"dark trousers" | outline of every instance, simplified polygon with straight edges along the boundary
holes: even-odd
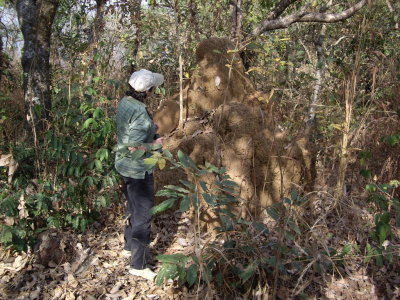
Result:
[[[146,255],[148,251],[148,246],[150,242],[151,222],[151,216],[148,211],[154,206],[154,179],[153,174],[148,174],[147,171],[144,179],[135,179],[127,177],[123,177],[125,183],[123,191],[127,201],[127,210],[126,208],[127,222],[124,234],[125,243],[124,250],[130,250],[132,254],[131,259],[131,267],[138,269],[144,269],[146,266]]]

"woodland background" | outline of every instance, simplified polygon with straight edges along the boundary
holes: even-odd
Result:
[[[399,298],[400,154],[400,2],[396,0],[355,1],[247,0],[218,1],[180,0],[119,1],[21,0],[0,2],[0,188],[1,298],[17,299],[222,299],[233,296],[243,299],[395,299]],[[157,153],[148,163],[158,166],[158,204],[154,213],[167,212],[155,216],[155,242],[151,245],[158,256],[154,263],[159,275],[155,285],[130,278],[123,266],[127,262],[118,256],[123,225],[123,199],[120,193],[120,178],[113,168],[115,137],[114,113],[119,100],[127,89],[127,81],[132,71],[144,68],[164,74],[166,80],[148,106],[157,115],[169,102],[174,108],[171,114],[174,126],[163,132],[171,141],[163,155]],[[232,172],[217,160],[195,159],[192,145],[183,147],[179,140],[195,140],[214,130],[218,138],[228,136],[229,122],[225,125],[224,104],[226,111],[261,111],[263,127],[254,126],[259,120],[251,114],[240,117],[255,138],[264,128],[271,133],[268,149],[255,148],[251,151],[282,159],[295,144],[306,159],[299,160],[298,178],[286,184],[282,178],[279,196],[256,214],[243,214],[243,208],[257,197],[246,198]],[[200,79],[199,92],[207,96],[202,52],[217,58],[225,75],[211,84],[218,94],[229,90],[233,100],[184,113],[184,106],[192,103],[188,93]],[[210,226],[200,217],[209,211],[219,222]],[[196,119],[196,131],[188,130],[191,119]],[[200,43],[209,38],[230,39]],[[270,141],[280,139],[277,148]]]

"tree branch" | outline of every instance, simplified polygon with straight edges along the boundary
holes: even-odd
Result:
[[[295,2],[300,1],[298,0],[282,0],[278,3],[277,3],[275,7],[270,11],[266,17],[263,22],[269,21],[278,18],[289,6]]]
[[[341,12],[337,13],[328,13],[310,12],[306,12],[304,8],[303,10],[278,19],[269,19],[271,12],[268,14],[267,18],[262,21],[262,23],[253,30],[253,35],[258,35],[266,31],[285,28],[289,27],[291,24],[299,22],[308,22],[331,23],[338,22],[346,19],[352,16],[363,7],[364,7],[368,0],[362,0],[357,3],[351,7]],[[280,14],[292,3],[296,0],[284,0],[287,5]],[[278,5],[282,4],[281,1]],[[276,9],[275,7],[273,11]]]

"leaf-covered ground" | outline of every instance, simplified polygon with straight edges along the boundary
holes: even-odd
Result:
[[[68,258],[68,262],[58,265],[50,262],[48,268],[35,263],[35,256],[31,254],[17,254],[2,250],[0,266],[0,299],[109,299],[115,300],[130,299],[221,299],[208,290],[206,286],[190,290],[185,287],[179,287],[176,282],[171,281],[160,287],[148,281],[133,276],[128,273],[128,258],[123,256],[121,252],[123,245],[123,229],[124,221],[121,207],[115,208],[104,211],[104,219],[99,223],[95,223],[91,230],[81,234],[70,232],[64,232],[70,242],[74,244],[77,250],[75,257]],[[369,275],[364,267],[356,264],[348,264],[344,275],[314,277],[304,270],[304,278],[289,278],[289,285],[283,284],[277,287],[277,299],[293,299],[292,295],[293,289],[288,287],[297,282],[296,290],[316,291],[312,299],[399,299],[400,293],[398,286],[400,282],[400,277],[384,268],[375,273],[379,280]],[[168,253],[187,253],[191,250],[192,240],[190,219],[177,213],[169,213],[155,218],[152,230],[154,238],[151,246],[153,255]],[[270,299],[263,291],[272,289],[259,286],[259,292],[255,291],[249,298],[238,297],[235,299]],[[161,268],[156,261],[152,262],[154,270]],[[382,290],[390,290],[390,293],[382,293]]]

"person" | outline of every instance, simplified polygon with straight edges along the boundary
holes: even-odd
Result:
[[[152,280],[156,275],[153,271],[146,266],[146,262],[150,240],[151,216],[149,211],[154,205],[154,184],[153,169],[149,169],[148,165],[145,164],[144,158],[152,155],[147,151],[144,157],[136,159],[132,158],[132,153],[140,149],[144,150],[146,145],[155,144],[162,144],[163,140],[156,133],[157,128],[146,108],[144,100],[152,96],[155,88],[163,83],[164,79],[162,74],[154,73],[145,69],[142,69],[133,73],[128,81],[131,88],[121,100],[118,105],[116,117],[117,147],[115,165],[116,171],[122,176],[124,183],[123,188],[123,192],[127,201],[127,222],[124,233],[124,239],[125,243],[123,252],[130,252],[131,260],[129,272],[130,274]],[[128,150],[123,153],[124,145],[137,144],[135,147],[129,145]]]

